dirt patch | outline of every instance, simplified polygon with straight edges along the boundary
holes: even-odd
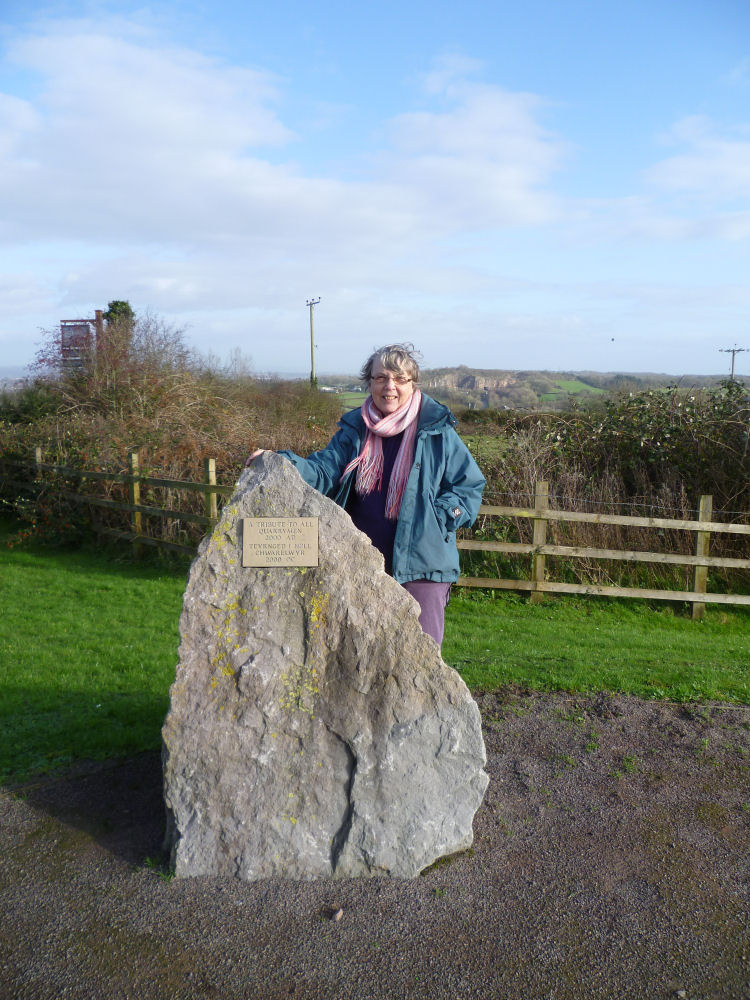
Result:
[[[679,706],[627,698],[527,694],[510,690],[477,696],[483,717],[490,784],[476,819],[473,850],[438,864],[415,880],[293,882],[270,880],[250,884],[224,879],[167,880],[158,868],[163,819],[158,754],[89,767],[0,795],[0,997],[16,1000],[108,997],[219,998],[557,998],[706,998],[747,1000],[750,987],[750,708],[718,705]]]

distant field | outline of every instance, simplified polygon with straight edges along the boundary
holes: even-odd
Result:
[[[360,392],[347,391],[338,394],[337,398],[340,399],[342,411],[344,411],[355,408],[359,408],[362,404],[364,398],[364,394]]]
[[[562,391],[571,395],[577,395],[582,393],[597,394],[606,394],[604,389],[594,387],[576,379],[554,379],[554,384]],[[544,401],[550,401],[556,397],[558,393],[546,393],[540,395],[540,399]]]

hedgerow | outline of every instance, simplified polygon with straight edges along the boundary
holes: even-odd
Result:
[[[289,448],[306,453],[322,446],[334,431],[340,409],[329,395],[315,391],[306,383],[257,380],[239,365],[223,367],[194,355],[185,344],[183,332],[150,315],[139,318],[117,317],[105,326],[104,335],[89,345],[76,367],[64,364],[57,330],[46,335],[38,354],[34,375],[25,386],[0,398],[0,454],[29,462],[39,446],[46,463],[99,471],[126,472],[129,452],[138,452],[141,471],[156,477],[201,481],[206,458],[215,459],[218,482],[231,484],[237,480],[247,455],[257,447]],[[66,481],[46,478],[45,486],[32,502],[23,490],[17,495],[6,492],[5,499],[28,524],[32,535],[65,539],[78,536],[88,522],[79,506],[63,498]],[[173,506],[169,491],[153,489],[142,500],[153,505]],[[97,483],[95,490],[115,500],[125,500],[123,485]],[[173,524],[153,527],[175,536],[184,530]],[[97,516],[105,527],[117,517],[100,511]],[[181,499],[199,510],[202,496]],[[76,489],[95,489],[78,483]]]
[[[462,412],[461,427],[468,434],[480,434],[476,447],[480,464],[488,480],[484,501],[505,506],[532,506],[536,482],[549,483],[550,506],[564,510],[690,520],[696,519],[701,494],[711,494],[715,519],[747,523],[750,518],[750,457],[748,443],[750,404],[746,387],[730,380],[711,390],[687,390],[677,387],[620,394],[595,409],[575,408],[566,413]],[[550,543],[690,554],[694,551],[695,537],[689,532],[550,521],[547,528]],[[554,564],[573,581],[645,585],[668,582],[678,589],[689,585],[692,569],[578,559]],[[531,542],[530,520],[481,517],[473,534],[483,539]],[[485,554],[468,558],[474,575],[525,576],[528,557]],[[712,555],[750,558],[748,538],[715,533],[710,540]],[[738,584],[737,573],[711,569],[708,586],[715,589]],[[494,437],[496,447],[485,444]]]
[[[746,388],[736,381],[728,380],[715,390],[687,392],[673,385],[665,389],[621,396],[606,402],[603,413],[592,414],[577,410],[554,422],[548,434],[554,455],[562,462],[573,461],[582,465],[591,478],[611,472],[617,473],[622,479],[626,496],[678,482],[691,494],[711,493],[718,508],[741,510],[747,508],[750,465],[748,434],[750,427],[750,400]]]

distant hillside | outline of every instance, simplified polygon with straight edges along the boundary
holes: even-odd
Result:
[[[691,375],[675,376],[664,373],[624,373],[528,371],[519,371],[470,368],[464,365],[422,370],[421,385],[429,394],[453,407],[535,410],[551,410],[566,409],[573,399],[579,403],[594,403],[608,393],[635,392],[677,384],[690,388],[710,388],[724,380],[727,375],[699,376]],[[321,385],[341,391],[356,391],[360,389],[358,377],[349,375],[322,376]],[[746,384],[750,385],[750,379],[740,378]]]
[[[517,374],[511,371],[472,369],[465,366],[454,368],[427,369],[422,372],[422,382],[426,388],[436,388],[457,389],[467,391],[478,391],[503,389],[516,383],[518,379]]]
[[[623,373],[528,371],[505,371],[472,369],[460,367],[425,370],[422,374],[422,381],[427,391],[449,405],[476,408],[534,410],[553,410],[566,409],[573,400],[581,404],[593,405],[608,393],[635,392],[678,384],[688,388],[709,388],[722,382],[728,376],[685,376],[677,377],[663,373]],[[750,379],[739,379],[750,385]]]

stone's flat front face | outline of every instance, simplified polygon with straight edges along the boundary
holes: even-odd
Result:
[[[288,461],[267,452],[244,473],[214,532],[203,542],[189,574],[180,626],[180,657],[163,731],[165,800],[169,819],[166,840],[178,875],[234,875],[242,878],[388,875],[411,878],[441,856],[467,848],[472,843],[472,821],[487,785],[479,710],[459,675],[442,661],[437,645],[420,631],[417,603],[384,571],[381,555],[341,509],[306,485]],[[319,566],[251,568],[242,566],[242,520],[268,517],[318,519]]]

